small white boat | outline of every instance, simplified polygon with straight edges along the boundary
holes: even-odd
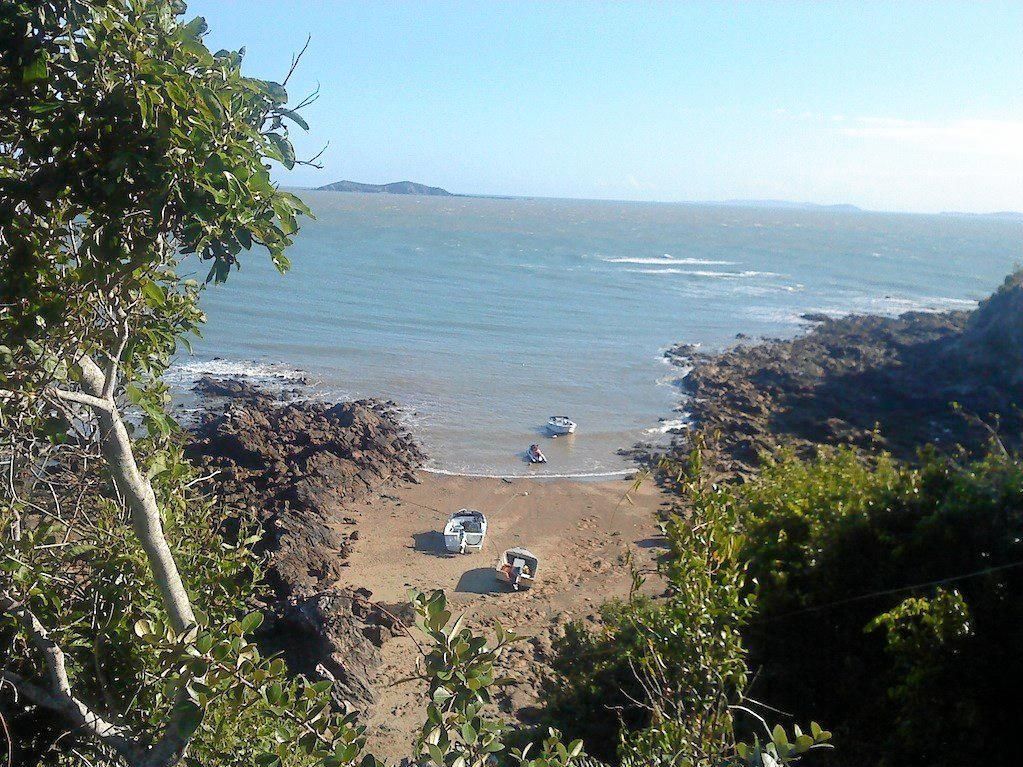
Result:
[[[576,423],[566,416],[551,416],[548,420],[546,426],[548,432],[554,435],[565,435],[574,433],[576,428]]]
[[[444,534],[445,546],[448,552],[457,553],[466,553],[470,551],[480,551],[483,546],[487,528],[487,521],[485,516],[481,511],[470,509],[461,509],[449,518],[444,528]]]
[[[528,589],[532,586],[536,578],[538,566],[538,558],[526,548],[516,547],[504,551],[497,564],[496,573],[498,581],[506,583],[516,590]]]
[[[535,464],[547,462],[547,458],[542,452],[538,444],[532,444],[527,451],[526,455],[529,462]]]

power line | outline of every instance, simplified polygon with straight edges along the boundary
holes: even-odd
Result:
[[[901,587],[873,592],[843,599],[821,605],[804,608],[775,616],[751,619],[750,623],[770,622],[802,614],[820,611],[847,604],[932,586],[936,586],[968,579],[1021,566],[1023,566],[1023,560],[987,568],[969,573]]]

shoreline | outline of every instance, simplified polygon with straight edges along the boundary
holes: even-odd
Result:
[[[440,476],[480,479],[515,480],[564,480],[599,481],[603,479],[626,478],[636,473],[638,469],[627,469],[605,472],[542,474],[496,474],[464,472],[421,466],[421,471]]]
[[[906,312],[899,315],[850,314],[835,318],[819,313],[803,314],[810,329],[789,339],[760,340],[741,338],[729,348],[707,353],[694,344],[677,344],[664,353],[669,363],[687,372],[679,378],[680,404],[691,416],[690,428],[666,449],[648,451],[647,461],[661,455],[679,457],[693,445],[684,435],[703,436],[707,445],[708,466],[723,477],[748,477],[755,473],[763,455],[787,447],[806,457],[822,445],[848,445],[871,453],[882,449],[902,459],[914,461],[918,447],[927,443],[942,451],[982,452],[995,436],[1012,450],[1022,443],[1018,435],[1023,429],[1023,346],[1023,273],[1013,273],[972,311]]]

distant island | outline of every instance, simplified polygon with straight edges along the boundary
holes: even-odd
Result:
[[[939,215],[956,217],[979,218],[977,217],[1000,219],[1014,221],[1023,221],[1023,212],[1013,211],[1001,211],[986,213],[976,213],[957,211],[944,211]]]
[[[850,204],[821,204],[773,199],[728,199],[730,200],[707,202],[698,204],[718,205],[734,207],[776,208],[798,210],[811,210],[857,212],[864,212],[863,208]]]
[[[411,181],[403,181],[384,184],[375,184],[363,183],[346,180],[340,181],[318,187],[318,191],[352,192],[359,193],[440,196],[455,196],[443,188],[429,186]]]

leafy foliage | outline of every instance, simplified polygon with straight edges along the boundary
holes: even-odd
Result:
[[[161,431],[167,431],[158,378],[183,334],[196,330],[204,318],[196,305],[197,283],[179,279],[178,255],[193,253],[212,264],[207,278],[222,282],[243,251],[261,245],[281,271],[289,265],[284,253],[297,229],[297,216],[308,211],[301,201],[271,184],[268,162],[294,163],[286,125],[304,122],[288,107],[284,86],[241,75],[241,53],[208,51],[201,41],[207,27],[202,19],[179,22],[184,3],[131,0],[75,0],[71,2],[8,2],[0,12],[0,285],[4,342],[0,387],[26,393],[67,377],[80,355],[113,351],[127,334],[122,363],[126,377],[133,381],[132,399]]]
[[[754,663],[761,667],[756,691],[785,710],[804,715],[810,711],[837,725],[843,748],[834,755],[845,762],[959,764],[966,752],[979,761],[1005,763],[1012,760],[1010,743],[1002,736],[1014,718],[1010,701],[1023,680],[1023,665],[1014,649],[1023,638],[1023,566],[1023,465],[998,450],[975,462],[924,452],[918,467],[896,464],[886,455],[868,461],[847,449],[823,451],[816,459],[803,462],[785,453],[767,465],[758,480],[731,492],[747,511],[747,538],[743,554],[756,581],[760,615],[745,631]]]
[[[262,765],[347,764],[352,743],[361,752],[362,730],[331,712],[327,683],[308,684],[289,678],[282,660],[262,658],[251,637],[263,618],[258,612],[241,613],[259,593],[260,561],[252,549],[257,537],[244,534],[232,544],[218,532],[226,514],[211,499],[198,494],[195,474],[177,449],[161,450],[152,478],[179,564],[202,589],[198,625],[182,636],[167,625],[141,544],[114,504],[102,496],[94,497],[90,515],[70,519],[53,513],[16,538],[5,538],[0,565],[8,593],[13,593],[51,630],[50,636],[62,649],[77,692],[97,710],[140,733],[159,733],[174,712],[193,737],[185,764],[234,764],[236,759]],[[14,729],[29,736],[15,741],[26,749],[18,756],[25,765],[41,758],[61,763],[63,749],[48,749],[66,730],[58,721],[49,730],[39,718],[30,718]],[[29,676],[34,670],[29,637],[12,622],[2,622],[8,667]],[[0,513],[0,522],[7,530],[13,522],[10,509]]]
[[[187,278],[189,259],[209,263],[207,281],[223,281],[244,250],[264,248],[281,271],[304,204],[270,183],[271,162],[294,165],[287,125],[307,126],[289,102],[284,85],[242,76],[240,53],[206,49],[204,20],[181,21],[185,4],[166,0],[72,0],[68,2],[6,2],[0,9],[0,453],[3,461],[3,494],[0,498],[0,593],[7,653],[0,692],[36,722],[24,727],[24,759],[60,760],[63,754],[90,751],[89,759],[156,765],[250,757],[260,763],[347,763],[334,752],[360,739],[359,730],[325,711],[324,691],[283,677],[283,663],[262,659],[246,636],[259,617],[242,618],[259,572],[246,540],[230,546],[217,533],[218,516],[174,444],[175,425],[166,412],[167,391],[160,379],[176,350],[202,324],[198,282]]]
[[[485,638],[475,635],[466,627],[464,614],[449,626],[451,617],[443,591],[438,590],[428,594],[413,594],[412,603],[417,613],[417,625],[432,641],[431,649],[425,653],[423,674],[429,683],[426,719],[418,741],[417,750],[424,761],[437,767],[482,767],[492,756],[504,751],[507,726],[486,708],[492,703],[491,689],[511,683],[512,679],[496,677],[494,663],[506,646],[520,639],[497,624],[495,645],[489,646]],[[566,746],[556,731],[551,730],[534,757],[530,747],[511,751],[508,757],[521,767],[567,767],[582,753],[582,742],[577,740]]]
[[[741,554],[744,541],[740,520],[741,507],[729,490],[705,483],[700,453],[697,449],[684,467],[673,467],[673,488],[685,498],[686,515],[670,514],[663,526],[670,551],[658,563],[657,578],[667,586],[663,595],[655,599],[640,595],[643,579],[636,573],[630,601],[605,605],[601,634],[591,634],[578,625],[572,626],[558,645],[557,675],[547,691],[547,716],[571,734],[582,734],[591,751],[621,764],[713,766],[731,764],[785,764],[826,743],[831,736],[814,723],[808,735],[795,727],[792,741],[780,725],[770,729],[745,696],[748,685],[748,670],[741,632],[753,616],[755,607]],[[740,713],[764,729],[745,741],[735,719]],[[620,718],[617,732],[607,723],[615,713]]]

